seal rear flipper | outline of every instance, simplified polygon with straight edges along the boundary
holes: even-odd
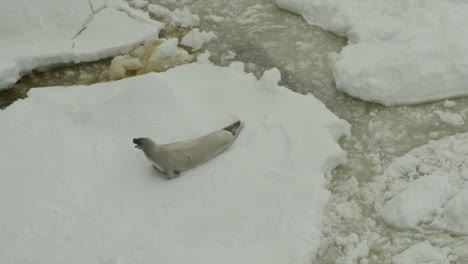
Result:
[[[236,138],[242,128],[243,127],[243,123],[239,120],[232,124],[222,129],[228,131],[233,134]]]

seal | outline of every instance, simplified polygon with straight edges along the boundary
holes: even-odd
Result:
[[[165,144],[158,144],[149,138],[145,137],[132,139],[136,148],[141,149],[145,155],[152,163],[155,168],[166,174],[169,179],[179,176],[180,172],[193,168],[213,158],[224,151],[231,146],[243,127],[243,122],[237,121],[232,124],[220,130],[211,133],[207,135],[189,140]]]

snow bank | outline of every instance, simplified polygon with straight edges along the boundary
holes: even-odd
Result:
[[[464,95],[468,94],[468,14],[468,3],[464,1],[409,1],[405,0],[385,1],[361,0],[276,0],[279,7],[302,15],[309,23],[349,38],[349,45],[344,48],[340,55],[334,56],[334,75],[338,89],[360,99],[381,103],[385,105],[410,104]]]
[[[147,14],[130,8],[127,3],[116,0],[104,2],[83,0],[51,0],[41,1],[5,0],[0,3],[2,21],[0,28],[0,89],[6,88],[16,82],[21,75],[36,68],[61,63],[92,61],[130,51],[134,45],[150,38],[157,36],[162,24],[151,20]]]
[[[385,177],[392,183],[384,195],[386,200],[381,209],[381,214],[387,223],[400,228],[416,229],[424,225],[449,231],[458,234],[468,234],[468,225],[466,221],[468,214],[468,188],[464,187],[468,180],[468,133],[447,137],[437,141],[432,141],[411,151],[393,162],[386,171]]]
[[[414,245],[403,252],[393,257],[392,262],[394,264],[449,264],[450,260],[448,256],[449,250],[447,247],[442,249],[433,247],[429,242],[425,241]]]
[[[242,63],[235,63],[226,68],[214,66],[204,58],[200,62],[178,67],[163,73],[153,73],[119,81],[85,86],[32,89],[27,99],[18,101],[0,113],[2,128],[0,169],[0,216],[2,220],[0,242],[0,263],[52,262],[61,263],[211,263],[310,263],[319,244],[322,212],[329,196],[323,175],[346,158],[337,143],[338,137],[348,132],[349,125],[336,117],[319,101],[312,96],[300,95],[277,85],[281,75],[277,69],[266,72],[260,80],[244,72]],[[199,167],[182,173],[180,177],[169,181],[152,167],[141,152],[133,147],[132,137],[148,136],[162,143],[197,137],[222,127],[237,119],[245,121],[245,128],[231,148],[221,155]]]

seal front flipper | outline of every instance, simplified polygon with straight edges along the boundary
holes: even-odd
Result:
[[[170,180],[171,179],[172,179],[178,176],[179,176],[180,172],[181,171],[168,170],[166,174]]]

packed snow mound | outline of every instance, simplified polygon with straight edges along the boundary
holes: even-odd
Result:
[[[49,0],[41,1],[5,0],[0,3],[2,21],[0,28],[0,89],[4,89],[15,83],[23,74],[36,68],[61,63],[76,63],[101,59],[130,51],[136,44],[157,36],[163,24],[150,19],[148,14],[130,8],[125,2],[117,0],[110,0],[103,3],[99,1],[77,0]]]
[[[416,229],[426,226],[446,230],[458,234],[468,234],[468,225],[466,220],[468,216],[468,189],[466,185],[468,181],[468,133],[443,138],[437,141],[432,141],[411,151],[393,162],[386,171],[385,178],[391,183],[388,187],[388,191],[383,194],[385,201],[381,209],[381,215],[387,223],[400,228]]]
[[[409,1],[405,0],[385,1],[363,0],[276,0],[279,7],[302,15],[309,23],[349,38],[349,45],[345,47],[339,55],[333,56],[335,81],[338,89],[363,100],[376,102],[386,105],[412,104],[464,95],[468,94],[468,9],[468,1],[444,1],[440,0],[424,1]]]
[[[241,62],[225,68],[215,66],[203,58],[201,62],[177,67],[163,73],[153,73],[123,80],[86,86],[56,87],[32,89],[25,100],[18,101],[0,113],[2,128],[0,169],[0,216],[2,220],[0,243],[0,263],[42,262],[73,263],[121,262],[126,263],[232,263],[310,263],[319,244],[322,213],[329,196],[324,176],[335,166],[345,161],[345,154],[338,145],[338,137],[348,133],[349,125],[335,116],[319,101],[312,96],[300,95],[277,85],[281,74],[275,69],[266,72],[260,80],[244,72]],[[131,138],[147,136],[162,144],[197,137],[222,128],[238,119],[245,122],[244,128],[235,142],[227,151],[197,168],[183,172],[177,179],[170,180],[153,168],[140,150],[134,148]]]
[[[414,245],[409,248],[401,253],[393,257],[392,264],[450,264],[449,248],[437,248],[432,246],[429,242],[425,241]]]

